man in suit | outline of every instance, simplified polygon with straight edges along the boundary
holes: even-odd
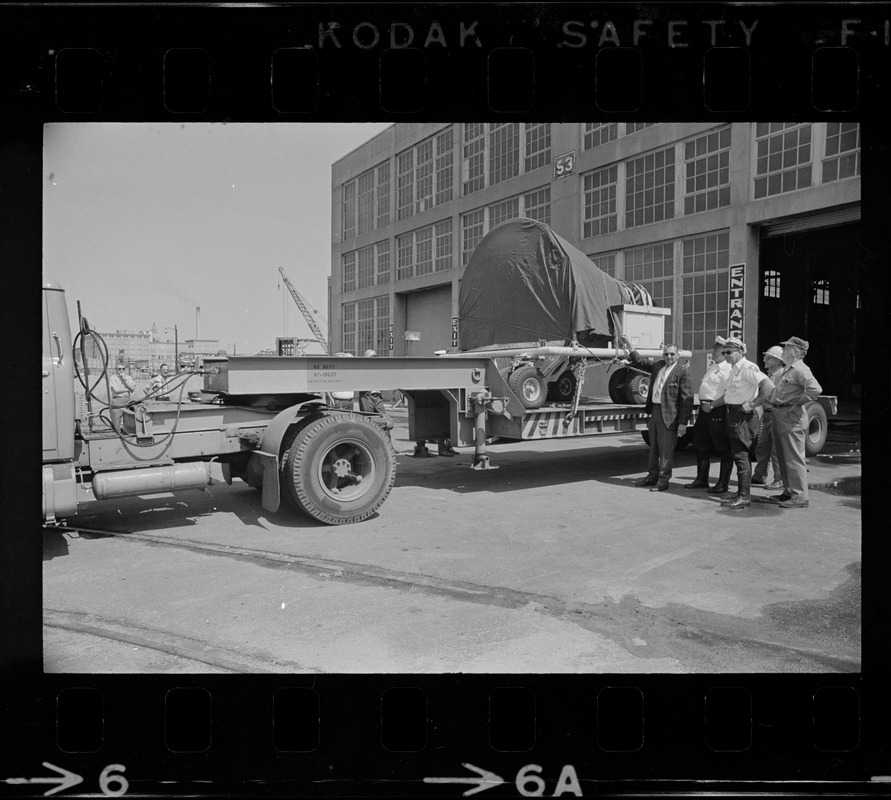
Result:
[[[647,476],[635,484],[650,487],[650,491],[663,491],[668,489],[673,467],[674,452],[678,436],[684,436],[693,408],[693,391],[687,362],[678,363],[678,347],[671,343],[662,348],[662,359],[655,362],[652,367],[650,385],[645,410],[649,415],[648,426],[650,445]],[[646,368],[651,360],[640,356],[635,349],[630,352],[630,359],[636,366]]]

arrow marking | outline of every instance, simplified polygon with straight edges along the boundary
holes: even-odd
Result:
[[[48,762],[43,762],[43,766],[48,769],[51,769],[58,773],[60,777],[33,778],[13,778],[5,779],[4,782],[8,784],[47,784],[58,783],[59,785],[45,792],[43,796],[49,796],[84,782],[81,776],[54,765]]]
[[[462,795],[466,797],[499,785],[503,784],[504,780],[499,776],[489,771],[481,769],[469,763],[463,763],[462,766],[477,773],[478,777],[433,778],[423,778],[424,783],[432,783],[443,784],[456,783],[475,784],[474,788],[467,790]]]

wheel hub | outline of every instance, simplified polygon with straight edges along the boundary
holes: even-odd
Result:
[[[332,468],[335,475],[340,478],[347,477],[351,471],[351,465],[348,459],[340,458],[333,463]]]

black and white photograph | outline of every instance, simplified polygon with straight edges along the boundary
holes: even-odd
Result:
[[[825,674],[861,672],[861,415],[864,294],[861,222],[861,125],[852,121],[518,122],[51,122],[43,127],[42,221],[43,667],[46,673],[110,674]]]

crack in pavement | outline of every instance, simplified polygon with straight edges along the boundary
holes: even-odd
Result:
[[[726,654],[714,652],[717,646],[732,653],[732,662],[739,665],[740,649],[753,651],[753,665],[766,653],[783,662],[796,662],[796,669],[804,670],[799,663],[804,661],[835,672],[856,672],[860,670],[860,658],[848,652],[838,655],[814,649],[811,641],[789,630],[775,631],[783,640],[751,631],[758,622],[672,604],[658,609],[645,606],[628,594],[617,602],[606,598],[599,604],[565,600],[549,595],[406,572],[370,565],[324,558],[297,556],[256,549],[213,544],[187,539],[137,533],[90,531],[94,534],[157,547],[175,547],[197,553],[245,561],[267,568],[296,568],[317,580],[333,579],[357,585],[384,586],[404,591],[415,589],[451,599],[514,609],[528,609],[576,624],[591,632],[616,642],[638,658],[678,657],[677,649],[696,649],[696,658],[714,663],[728,660]],[[770,615],[764,615],[760,622],[771,620]],[[747,671],[739,667],[734,671]]]

